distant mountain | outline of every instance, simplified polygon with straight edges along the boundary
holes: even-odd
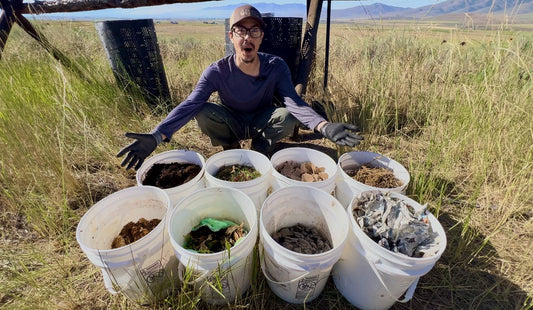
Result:
[[[470,13],[475,14],[485,14],[489,13],[500,14],[526,14],[533,13],[533,0],[454,0],[440,1],[434,4],[417,8],[406,8],[386,5],[379,3],[367,5],[359,5],[352,8],[336,10],[332,8],[331,16],[333,20],[345,20],[387,18],[417,18],[434,16]],[[305,18],[306,6],[302,4],[287,4],[281,5],[269,3],[259,3],[254,5],[261,13],[272,13],[276,16],[281,17],[301,17]],[[228,17],[236,5],[229,5],[220,7],[212,8],[205,10],[216,16]],[[321,13],[321,19],[326,19],[326,5],[323,5],[323,9]]]
[[[332,10],[331,15],[333,19],[363,19],[378,18],[384,16],[399,14],[409,10],[408,8],[404,8],[392,6],[385,5],[380,3],[368,5],[363,5],[347,9],[337,10]]]
[[[533,0],[453,0],[449,0],[434,5],[430,5],[404,11],[401,15],[413,17],[430,16],[435,16],[453,14],[462,14],[466,13],[475,14],[485,14],[489,13],[500,14],[510,14],[514,15],[519,14],[526,14],[533,13]]]

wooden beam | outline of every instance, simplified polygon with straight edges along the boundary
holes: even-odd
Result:
[[[72,12],[87,11],[114,8],[132,8],[146,6],[152,6],[168,4],[183,3],[192,3],[210,1],[222,1],[220,0],[62,0],[46,1],[38,0],[33,3],[25,3],[21,12],[23,14],[40,14],[49,13]]]
[[[8,38],[11,30],[14,23],[15,16],[14,9],[6,0],[0,0],[0,8],[2,8],[2,12],[0,12],[0,60]]]

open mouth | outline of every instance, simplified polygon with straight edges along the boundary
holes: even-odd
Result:
[[[246,52],[252,52],[253,50],[253,48],[251,47],[246,47],[242,49]]]

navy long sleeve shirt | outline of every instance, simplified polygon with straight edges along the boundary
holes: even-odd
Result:
[[[222,104],[238,112],[250,113],[272,104],[272,100],[276,92],[282,99],[284,104],[291,114],[307,127],[313,129],[321,122],[325,120],[297,95],[291,80],[291,76],[289,68],[282,58],[271,54],[257,53],[260,60],[260,71],[257,77],[250,76],[242,72],[236,65],[234,55],[227,56],[211,64],[202,74],[193,92],[182,102],[171,111],[168,115],[155,129],[170,139],[173,134],[181,128],[195,116],[209,99],[212,93],[218,92]]]

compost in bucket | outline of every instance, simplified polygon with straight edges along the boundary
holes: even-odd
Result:
[[[150,185],[165,189],[166,189],[182,185],[191,180],[200,173],[201,169],[199,165],[191,163],[182,163],[174,162],[172,163],[154,163],[147,172],[143,180],[143,185]]]
[[[299,223],[296,225],[282,228],[272,234],[272,238],[281,245],[289,250],[303,254],[317,254],[326,252],[332,249],[330,240],[324,237],[315,227],[310,227]]]
[[[420,278],[429,272],[444,252],[446,245],[446,235],[442,226],[432,214],[426,211],[426,206],[422,205],[405,195],[391,191],[370,190],[362,192],[353,198],[346,211],[351,224],[351,232],[348,236],[342,255],[332,271],[333,278],[336,288],[351,304],[360,309],[388,309],[397,302],[406,303],[412,298]],[[421,247],[412,247],[411,252],[415,254],[411,256],[401,253],[402,243],[397,241],[404,239],[410,233],[414,240],[419,239]],[[388,249],[378,243],[385,242],[391,247],[391,240],[380,238],[376,240],[370,236],[364,231],[365,227],[375,229],[377,233],[385,233],[386,237],[392,238],[392,249]],[[408,215],[403,222],[398,220],[399,214],[403,213],[417,215],[413,221],[409,220],[412,216]],[[367,213],[361,214],[353,210],[362,207],[366,204]],[[428,235],[434,240],[429,245],[425,240]],[[406,239],[405,245],[410,246],[418,242],[412,242]],[[384,200],[389,199],[390,203]]]
[[[226,304],[233,301],[244,293],[251,285],[253,261],[253,251],[257,238],[258,230],[256,209],[253,200],[242,191],[233,188],[220,186],[201,189],[196,191],[182,199],[176,206],[169,217],[168,226],[168,233],[176,255],[181,264],[191,271],[191,276],[187,281],[201,297],[202,300],[210,304]],[[186,235],[207,218],[229,220],[242,226],[247,232],[235,245],[225,250],[213,253],[201,253],[185,248]]]
[[[425,257],[433,255],[438,252],[439,248],[437,240],[437,234],[432,229],[427,216],[427,206],[417,211],[402,199],[395,197],[391,197],[390,193],[382,193],[378,191],[367,191],[355,198],[353,202],[353,215],[363,232],[379,245],[393,252],[403,254],[412,257]]]
[[[393,170],[383,167],[374,166],[370,164],[366,164],[362,165],[356,165],[344,167],[342,168],[346,173],[348,175],[357,181],[365,184],[371,186],[379,188],[394,188],[402,186],[403,182],[395,177]]]
[[[276,295],[287,302],[300,304],[310,302],[319,296],[323,290],[329,277],[332,267],[338,260],[342,252],[349,228],[348,219],[345,211],[338,201],[328,193],[318,188],[307,185],[294,185],[281,188],[273,192],[265,201],[261,210],[260,219],[260,256],[261,268],[269,286]],[[309,237],[315,238],[319,235],[330,242],[331,249],[315,249],[313,254],[301,253],[296,251],[296,247],[289,248],[279,243],[280,238],[278,234],[284,234],[288,237],[294,237],[295,232],[302,233],[293,241],[302,243]],[[304,225],[306,229],[315,228],[317,232],[305,233],[310,236],[304,237],[302,229],[296,227]]]
[[[247,194],[252,200],[258,213],[265,198],[267,197],[273,168],[268,157],[256,151],[244,149],[233,149],[220,152],[213,155],[206,161],[206,178],[208,187],[226,187],[235,188]]]
[[[223,166],[216,172],[215,177],[222,180],[232,182],[242,182],[252,180],[260,177],[261,173],[252,166],[237,164],[233,165],[229,165]]]
[[[325,171],[325,167],[319,167],[315,166],[312,162],[305,162],[299,163],[295,161],[289,160],[290,161],[285,161],[275,167],[276,171],[285,176],[291,179],[299,181],[308,182],[315,182],[322,181],[328,179],[329,175]]]
[[[106,289],[112,294],[121,293],[138,304],[154,303],[164,299],[180,282],[178,276],[178,261],[173,252],[172,244],[164,232],[166,219],[166,215],[171,207],[169,197],[163,189],[151,186],[135,186],[118,191],[99,201],[88,210],[80,220],[76,232],[76,238],[81,248],[91,262],[101,270]],[[119,235],[126,232],[124,227],[130,228],[139,224],[140,219],[155,219],[160,222],[145,233],[135,233],[135,237],[140,239],[116,248],[112,248],[113,240]]]
[[[184,248],[192,250],[196,252],[206,254],[219,252],[231,248],[245,236],[247,232],[243,222],[239,225],[229,220],[222,220],[211,218],[204,218],[199,224],[192,228],[191,232],[185,236]]]
[[[159,219],[146,220],[145,218],[141,218],[136,222],[131,221],[125,225],[121,230],[118,236],[113,239],[111,247],[113,249],[121,247],[132,243],[140,239],[145,236],[151,231],[159,224],[161,220]]]

